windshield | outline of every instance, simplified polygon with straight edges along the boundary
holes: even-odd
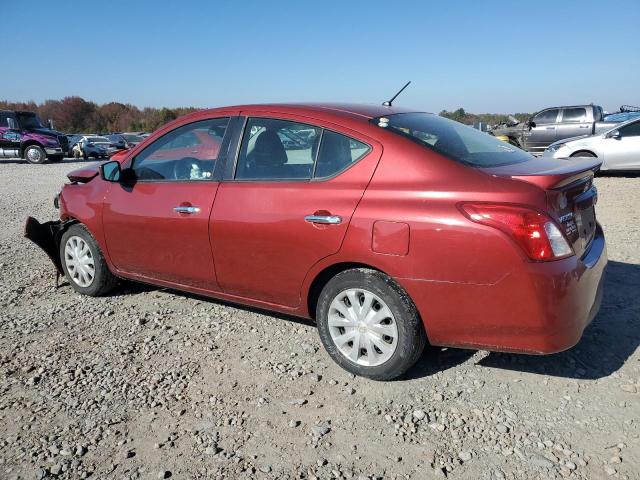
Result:
[[[451,159],[475,167],[490,167],[520,163],[532,159],[531,155],[488,134],[448,119],[433,114],[423,113],[405,113],[376,118],[371,121],[382,128],[392,131]]]
[[[42,123],[38,115],[30,113],[16,113],[17,120],[21,128],[45,128]]]
[[[87,140],[88,142],[95,143],[109,143],[110,141],[105,137],[88,137]]]

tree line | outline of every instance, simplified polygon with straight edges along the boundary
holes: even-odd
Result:
[[[166,108],[159,108],[147,107],[140,109],[134,105],[115,102],[111,102],[100,105],[77,96],[71,96],[58,100],[48,100],[38,104],[33,101],[25,102],[12,102],[0,100],[0,109],[33,111],[38,113],[43,122],[51,120],[55,129],[68,133],[84,133],[135,132],[140,131],[151,132],[163,125],[185,114],[198,110],[194,107]],[[472,114],[460,108],[454,111],[442,110],[439,115],[470,125],[479,122],[494,125],[507,120],[507,114]],[[531,116],[527,113],[517,113],[512,115],[522,122]]]
[[[57,100],[47,100],[42,103],[28,102],[12,102],[0,100],[0,109],[15,110],[21,110],[37,112],[43,122],[51,121],[55,129],[67,133],[85,133],[136,132],[140,131],[151,132],[170,121],[198,109],[193,107],[179,108],[156,108],[148,107],[141,109],[134,105],[112,102],[100,105],[76,96],[72,96]]]
[[[494,125],[508,121],[508,114],[490,114],[492,113],[476,114],[467,112],[462,108],[452,111],[442,110],[439,115],[459,122],[464,124],[471,125],[480,122],[490,125]],[[527,113],[516,113],[511,115],[522,122],[530,118],[531,114]]]

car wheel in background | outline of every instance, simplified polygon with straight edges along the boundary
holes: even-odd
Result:
[[[24,157],[27,162],[33,164],[41,164],[45,163],[47,159],[46,155],[44,151],[40,146],[36,145],[30,145],[25,149],[24,153]]]
[[[88,160],[89,158],[89,156],[84,153],[82,153],[82,156],[84,160]]]
[[[351,373],[377,380],[390,380],[403,374],[420,358],[426,343],[426,336],[422,322],[415,306],[405,291],[392,279],[379,271],[367,269],[352,269],[340,273],[331,279],[323,289],[318,300],[316,319],[321,340],[325,348],[334,361]]]
[[[71,286],[79,293],[91,296],[101,296],[112,290],[117,283],[117,278],[110,272],[96,241],[87,229],[82,224],[75,224],[65,231],[61,239],[59,252],[64,273]]]
[[[569,157],[580,157],[593,158],[597,158],[597,157],[594,153],[587,151],[579,151],[574,153]]]

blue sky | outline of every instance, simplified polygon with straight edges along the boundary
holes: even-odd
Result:
[[[143,106],[185,106],[208,107],[241,103],[284,101],[348,101],[370,103],[382,102],[407,80],[414,82],[395,103],[436,112],[461,107],[472,112],[531,112],[550,105],[595,102],[612,111],[622,104],[640,105],[640,1],[596,1],[356,1],[188,1],[145,0],[97,2],[32,0],[2,2],[3,65],[0,80],[0,99],[41,101],[75,94],[100,103],[116,101]]]

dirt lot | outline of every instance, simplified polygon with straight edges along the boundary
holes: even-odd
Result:
[[[21,228],[28,213],[42,220],[56,218],[51,198],[75,163],[67,161],[61,164],[38,166],[0,161],[0,211],[4,225],[0,232],[0,479],[15,478],[359,478],[549,479],[640,478],[640,178],[606,177],[595,180],[601,196],[597,212],[607,234],[610,261],[602,310],[576,348],[547,358],[449,349],[430,349],[404,380],[386,384],[349,376],[326,356],[312,324],[152,287],[126,284],[113,296],[101,299],[79,297],[67,284],[55,290],[51,266],[43,253],[22,238]]]

